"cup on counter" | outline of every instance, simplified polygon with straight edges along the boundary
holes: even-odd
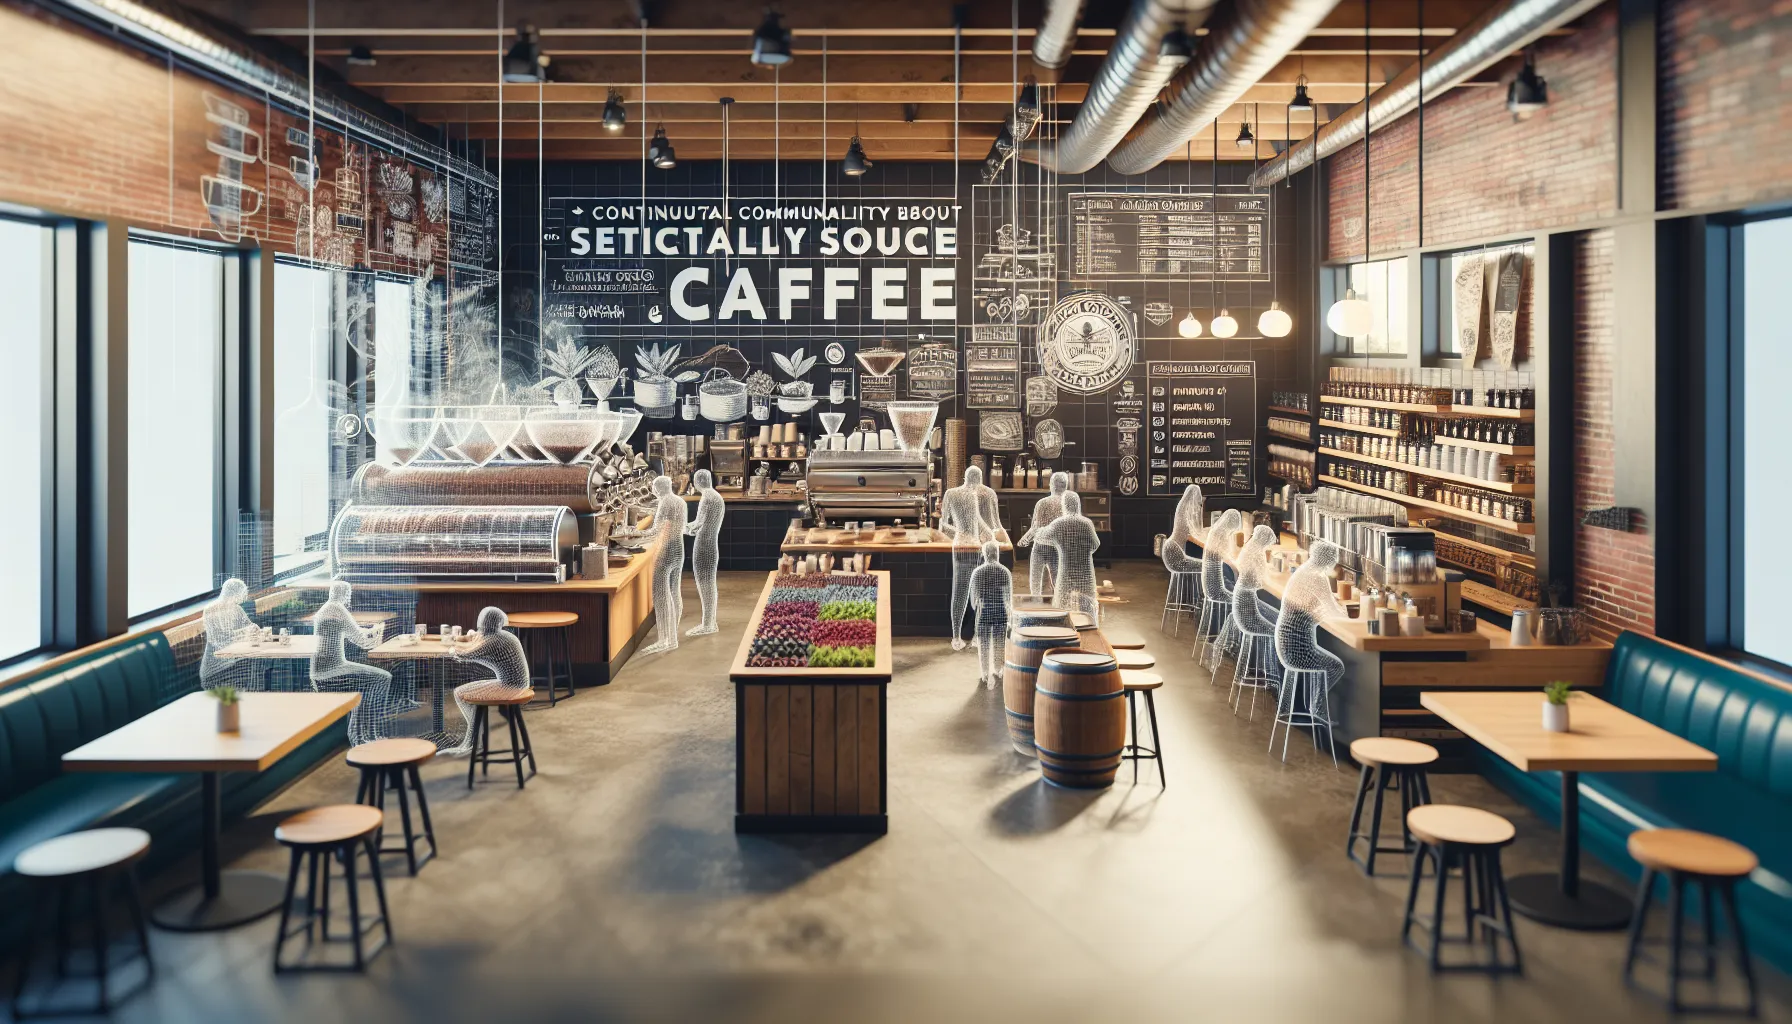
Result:
[[[1473,610],[1459,609],[1457,613],[1456,630],[1461,633],[1476,633],[1478,628],[1478,616]]]
[[[419,622],[414,624],[414,635],[419,641],[428,635],[427,624]]]

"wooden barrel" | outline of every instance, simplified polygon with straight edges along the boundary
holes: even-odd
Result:
[[[1010,738],[1016,751],[1034,757],[1034,695],[1036,675],[1043,656],[1049,650],[1073,647],[1078,641],[1077,631],[1068,628],[1044,626],[1027,626],[1016,629],[1006,645],[1003,684],[1005,715]]]
[[[1035,712],[1036,753],[1046,782],[1069,788],[1102,788],[1112,784],[1123,753],[1126,720],[1120,671],[1113,656],[1072,648],[1058,648],[1045,653],[1036,677]]]
[[[1064,627],[1068,625],[1069,612],[1064,609],[1048,605],[1016,605],[1011,611],[1009,618],[1011,637],[1017,629],[1032,626]]]

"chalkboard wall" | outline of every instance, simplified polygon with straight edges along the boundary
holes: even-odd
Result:
[[[836,407],[824,401],[801,420],[828,409],[846,412],[848,425],[882,398],[939,397],[946,417],[966,418],[972,453],[1015,454],[978,445],[1047,444],[1061,432],[1060,469],[1094,461],[1114,500],[1112,555],[1147,556],[1187,478],[1203,478],[1211,507],[1256,507],[1264,488],[1262,423],[1271,392],[1309,388],[1313,358],[1311,226],[1305,183],[1258,195],[1244,188],[1248,164],[1210,163],[1165,165],[1146,175],[1042,176],[1030,165],[996,186],[981,186],[976,164],[883,162],[861,179],[843,177],[836,164],[732,162],[725,204],[719,161],[649,171],[646,183],[648,253],[642,253],[642,177],[639,163],[505,163],[502,238],[505,348],[528,353],[566,338],[610,347],[624,368],[635,367],[637,346],[678,344],[685,358],[727,344],[782,385],[788,378],[775,355],[816,357],[805,377],[819,396],[839,377],[849,399]],[[1278,341],[1257,337],[1256,318],[1273,297],[1296,318],[1294,334]],[[882,346],[905,353],[892,380],[869,379],[853,354]],[[1215,339],[1208,326],[1223,302],[1240,324],[1237,337]],[[646,429],[707,433],[708,421],[648,420]],[[1189,312],[1202,322],[1202,337],[1182,339],[1177,326]],[[831,340],[845,350],[840,367],[825,356]]]

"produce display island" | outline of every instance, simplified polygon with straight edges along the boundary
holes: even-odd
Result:
[[[890,632],[896,636],[950,637],[954,547],[938,529],[912,527],[897,535],[885,526],[857,531],[822,528],[806,529],[792,525],[780,548],[783,554],[832,553],[838,558],[855,554],[866,554],[870,565],[887,571],[892,581]],[[1004,529],[997,537],[1002,563],[1013,569],[1015,555],[1008,533]],[[924,528],[926,540],[918,540]],[[963,553],[975,557],[975,549]]]

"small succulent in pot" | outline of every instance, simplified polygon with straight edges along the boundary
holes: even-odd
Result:
[[[1566,681],[1555,681],[1547,684],[1544,690],[1545,699],[1542,708],[1542,724],[1546,731],[1564,733],[1569,732],[1569,699],[1571,692],[1571,684]]]
[[[217,701],[217,732],[240,732],[240,691],[234,686],[224,685],[207,689],[206,693]]]
[[[554,403],[562,406],[579,405],[583,397],[578,380],[591,366],[603,349],[595,351],[586,346],[577,345],[569,335],[562,333],[554,345],[543,352],[544,367],[547,371],[541,382],[541,386],[552,386]]]

